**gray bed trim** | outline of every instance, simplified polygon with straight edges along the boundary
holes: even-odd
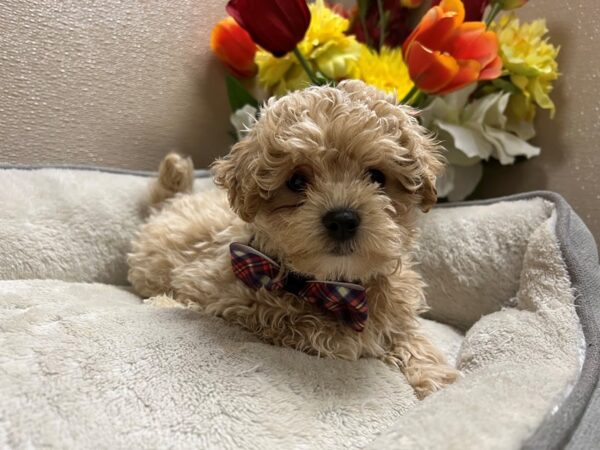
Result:
[[[562,196],[553,192],[538,191],[486,200],[441,204],[436,207],[447,208],[461,206],[486,205],[504,201],[524,200],[534,198],[542,198],[554,203],[557,212],[556,233],[572,285],[576,293],[576,310],[580,319],[586,343],[586,353],[580,377],[569,395],[563,402],[555,413],[547,417],[536,431],[524,444],[524,448],[529,450],[564,449],[585,449],[596,448],[600,440],[600,387],[598,381],[600,374],[600,272],[598,260],[597,246],[591,233]],[[595,406],[589,408],[590,403]]]
[[[435,208],[450,208],[462,206],[487,205],[500,202],[542,198],[554,203],[557,213],[556,233],[576,296],[576,308],[582,327],[586,342],[586,353],[580,377],[570,393],[555,413],[547,417],[536,431],[524,444],[524,448],[529,450],[548,449],[592,449],[600,440],[600,389],[597,384],[600,373],[600,269],[598,263],[597,246],[591,233],[561,195],[545,191],[532,192],[485,200],[439,204]],[[150,177],[157,172],[128,170],[90,166],[68,165],[22,165],[0,164],[0,169],[38,170],[51,168],[56,169],[87,170],[118,174]],[[203,179],[211,175],[208,170],[198,170],[196,176]],[[590,403],[595,407],[587,408]]]

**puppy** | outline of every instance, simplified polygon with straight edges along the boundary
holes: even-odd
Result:
[[[363,357],[376,357],[400,369],[421,398],[455,380],[458,372],[446,365],[440,352],[421,334],[417,318],[426,308],[421,277],[412,269],[413,249],[417,235],[415,220],[419,210],[428,211],[436,201],[435,179],[444,167],[437,147],[417,121],[412,110],[362,82],[353,80],[340,83],[337,87],[314,87],[267,101],[256,124],[226,157],[213,163],[215,182],[220,188],[192,195],[193,169],[191,161],[174,154],[168,155],[161,165],[151,196],[155,210],[136,238],[129,256],[129,280],[138,293],[157,304],[173,303],[193,307],[249,329],[265,341],[323,357],[353,360]]]

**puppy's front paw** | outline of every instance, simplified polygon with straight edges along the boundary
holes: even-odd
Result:
[[[441,356],[437,355],[429,355],[431,358],[417,358],[407,351],[400,350],[395,352],[386,353],[381,359],[388,364],[398,368],[402,371],[408,382],[414,389],[418,398],[422,399],[435,392],[452,383],[462,376],[459,371],[447,365]]]
[[[462,376],[458,370],[444,364],[438,364],[427,362],[414,362],[404,369],[405,375],[409,383],[414,389],[418,398],[422,399],[435,392],[452,383]]]
[[[171,297],[165,294],[154,296],[143,300],[144,304],[155,307],[160,308],[185,308],[186,306],[179,302],[175,300]]]

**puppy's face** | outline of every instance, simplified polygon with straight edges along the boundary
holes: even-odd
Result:
[[[242,219],[256,224],[261,247],[292,270],[318,278],[350,281],[367,279],[375,274],[392,270],[404,252],[409,252],[415,236],[414,219],[416,209],[428,210],[435,201],[435,176],[443,169],[436,147],[427,136],[408,108],[394,104],[393,100],[377,90],[357,81],[346,81],[336,87],[313,87],[269,102],[263,110],[260,118],[247,137],[233,147],[230,155],[214,164],[216,182],[227,189],[232,207]]]

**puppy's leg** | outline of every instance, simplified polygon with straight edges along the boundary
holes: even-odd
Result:
[[[391,351],[383,355],[381,359],[390,364],[399,367],[406,377],[410,385],[415,389],[417,397],[421,399],[453,382],[460,376],[460,372],[448,365],[444,358],[434,345],[430,343],[428,339],[421,335],[412,332],[408,338],[398,339]]]
[[[207,307],[207,312],[223,317],[227,321],[235,323],[252,332],[262,340],[274,345],[290,348],[313,355],[335,359],[356,360],[361,356],[362,345],[356,337],[356,332],[345,326],[341,327],[336,323],[312,313],[311,308],[304,305],[298,305],[294,306],[291,302],[287,304],[288,312],[282,315],[282,305],[276,306],[272,303],[262,302],[251,302],[251,307],[247,306],[248,302],[245,298],[239,298],[238,304],[211,305]]]
[[[160,294],[148,298],[143,300],[143,303],[147,305],[159,308],[185,308],[185,305],[181,302],[179,302],[169,295],[165,294]]]
[[[191,193],[193,189],[194,175],[194,169],[192,160],[188,157],[184,157],[176,153],[169,153],[163,160],[160,165],[158,178],[153,183],[151,190],[151,204],[155,206],[172,197],[179,193]]]

